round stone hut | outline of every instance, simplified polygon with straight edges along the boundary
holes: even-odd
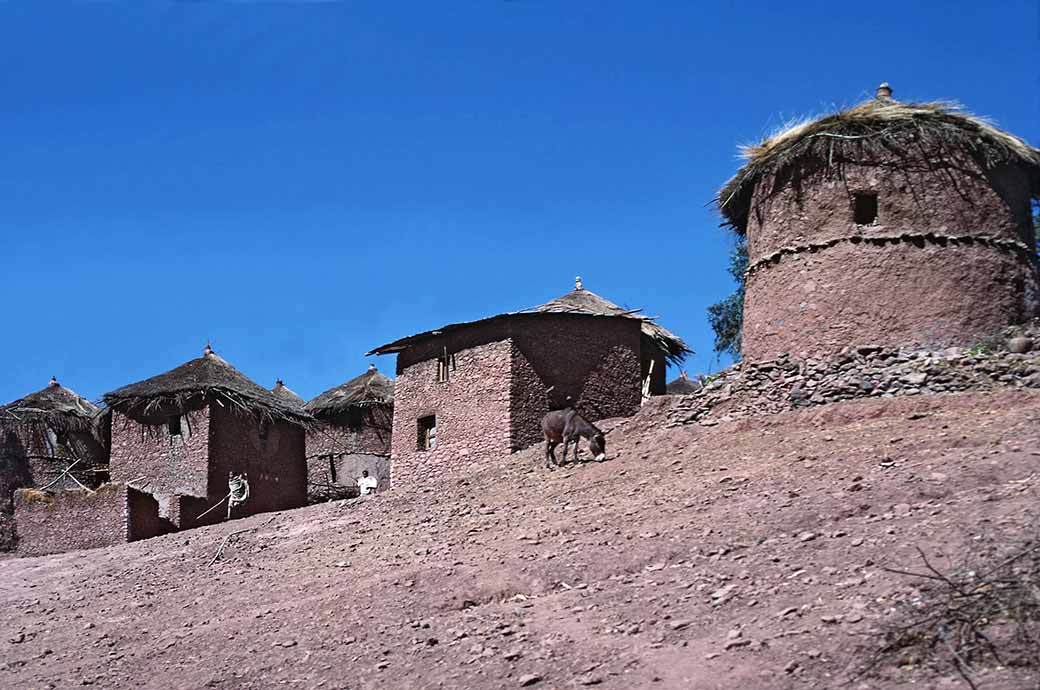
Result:
[[[892,99],[892,89],[883,83],[872,101],[791,127],[744,151],[747,162],[719,193],[717,202],[727,224],[747,240],[750,265],[746,276],[742,352],[748,360],[768,360],[784,352],[803,357],[832,353],[851,346],[964,346],[1038,314],[1036,239],[1031,217],[1031,200],[1040,194],[1040,150],[949,103],[905,103]]]
[[[53,377],[46,387],[0,408],[0,551],[13,545],[12,497],[16,488],[35,488],[53,491],[81,488],[95,488],[107,477],[108,451],[95,434],[98,408],[71,390],[60,385]]]

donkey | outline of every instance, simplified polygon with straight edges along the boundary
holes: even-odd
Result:
[[[541,425],[546,444],[545,458],[547,467],[558,466],[567,463],[568,445],[574,443],[574,460],[578,461],[578,446],[582,437],[587,439],[590,450],[598,461],[604,460],[606,451],[605,434],[571,407],[550,412],[543,418]],[[557,460],[554,450],[562,441],[564,449],[562,463]]]

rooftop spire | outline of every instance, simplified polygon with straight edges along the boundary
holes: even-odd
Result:
[[[893,91],[891,87],[887,82],[884,82],[878,86],[876,93],[876,98],[879,100],[888,100],[892,98]]]
[[[279,377],[276,381],[275,388],[284,387],[284,382]]]
[[[204,349],[203,354],[205,356],[211,355],[215,353],[209,341],[207,341],[207,343]]]
[[[375,372],[377,369],[375,364],[370,363],[368,370],[370,372]]]
[[[576,276],[575,279],[575,289],[578,290],[584,290],[581,276]]]
[[[59,384],[55,376],[52,376],[48,384],[49,387],[57,387],[60,385]]]

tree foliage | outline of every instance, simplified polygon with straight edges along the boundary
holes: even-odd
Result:
[[[708,318],[715,335],[714,349],[717,354],[728,353],[737,361],[741,356],[741,339],[745,284],[745,275],[748,265],[748,256],[746,238],[738,235],[731,251],[728,271],[738,286],[733,293],[723,300],[708,307]]]

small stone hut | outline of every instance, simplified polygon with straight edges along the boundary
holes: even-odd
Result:
[[[314,421],[307,413],[244,376],[207,346],[202,356],[165,373],[105,394],[104,401],[111,410],[111,480],[127,484],[153,495],[158,502],[160,515],[172,528],[181,529],[222,521],[229,515],[226,505],[212,509],[228,497],[230,475],[247,477],[248,499],[231,510],[231,518],[298,507],[306,504],[305,431]]]
[[[106,479],[108,464],[108,450],[94,433],[98,407],[52,379],[46,387],[0,408],[0,551],[14,546],[13,495],[18,488],[46,489],[52,492],[81,488],[94,489]]]
[[[750,360],[772,359],[784,351],[802,358],[859,346],[962,346],[1036,315],[1038,303],[1034,232],[1029,201],[1040,193],[1040,150],[949,103],[904,103],[893,99],[891,87],[883,83],[872,101],[791,127],[744,151],[747,162],[720,192],[716,200],[726,223],[747,240],[749,256],[743,319],[743,355]]]
[[[637,310],[626,310],[585,289],[578,278],[574,290],[539,307],[465,323],[452,324],[395,341],[374,349],[370,354],[397,354],[392,441],[392,473],[394,485],[421,482],[427,474],[469,467],[476,461],[522,449],[541,441],[540,419],[548,410],[572,404],[592,420],[635,414],[645,396],[665,393],[666,362],[678,362],[690,351],[684,342]]]
[[[366,469],[378,482],[377,492],[388,488],[390,480],[390,461],[394,400],[394,382],[382,374],[372,365],[365,373],[321,394],[306,404],[306,410],[320,423],[307,434],[308,495],[312,502],[355,494],[358,479]]]

